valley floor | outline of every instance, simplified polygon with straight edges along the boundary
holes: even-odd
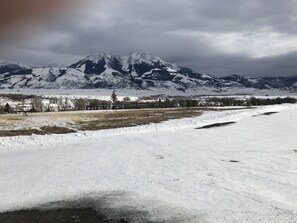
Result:
[[[171,108],[149,109],[113,110],[103,110],[75,111],[34,113],[30,113],[26,115],[20,114],[12,114],[0,115],[0,137],[11,136],[29,135],[62,134],[80,131],[93,131],[105,129],[111,129],[136,126],[162,122],[173,119],[180,119],[190,117],[196,117],[200,115],[202,111],[215,111],[226,110],[226,108],[212,108],[195,107],[197,108]],[[247,109],[245,106],[239,109]],[[227,108],[230,110],[237,108]]]
[[[226,96],[241,97],[245,96],[280,97],[297,97],[297,91],[290,91],[275,89],[261,89],[263,90],[252,88],[222,88],[220,92],[216,89],[207,87],[198,87],[200,88],[186,90],[185,92],[174,89],[165,89],[153,88],[144,90],[126,89],[119,89],[116,91],[120,100],[127,96],[129,96],[131,100],[135,100],[140,97],[147,96],[157,95],[182,96]],[[58,97],[81,98],[93,98],[104,100],[110,100],[110,97],[114,89],[0,89],[0,94],[14,94],[35,95],[39,95],[49,97]]]
[[[8,137],[0,138],[0,212],[30,208],[93,208],[112,218],[123,217],[131,222],[205,222],[214,223],[243,222],[292,223],[297,221],[297,162],[297,105],[277,105],[244,110],[205,111],[199,117],[176,120],[142,126],[58,135]],[[221,126],[217,123],[227,123],[230,125]]]

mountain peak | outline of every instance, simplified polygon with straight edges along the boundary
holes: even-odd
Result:
[[[49,64],[45,66],[40,67],[42,68],[65,68],[69,67],[63,64],[53,63],[51,64]]]
[[[130,52],[127,56],[123,56],[120,58],[125,59],[131,63],[143,63],[141,62],[148,63],[161,63],[166,64],[166,62],[162,59],[159,57],[152,54],[142,53],[134,52]]]
[[[24,69],[30,69],[34,66],[32,65],[24,64],[24,63],[12,61],[0,60],[0,66],[17,66]]]
[[[113,57],[109,54],[108,54],[100,52],[97,52],[88,56],[84,59],[84,60],[88,61],[87,60],[95,62],[95,63],[99,61],[107,59],[111,59]]]

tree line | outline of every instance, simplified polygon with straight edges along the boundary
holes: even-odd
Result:
[[[29,100],[31,109],[29,112],[41,111],[46,112],[52,111],[48,105],[44,105],[43,100],[47,100],[51,104],[57,105],[59,107],[59,111],[76,110],[99,110],[122,109],[138,109],[161,108],[190,107],[210,107],[214,106],[218,107],[229,106],[254,106],[271,105],[287,103],[296,103],[297,99],[293,97],[288,97],[280,98],[282,97],[273,98],[247,97],[243,98],[237,97],[203,97],[199,98],[181,97],[166,97],[152,98],[148,97],[144,98],[140,98],[133,102],[128,96],[120,100],[114,90],[109,100],[92,99],[82,98],[76,98],[72,99],[65,97],[58,97],[44,98],[40,96],[9,95],[5,95],[5,96],[11,100],[22,102],[14,110],[10,104],[8,103],[4,105],[0,105],[0,113],[13,113],[21,110],[25,100]],[[0,96],[4,97],[4,94]]]

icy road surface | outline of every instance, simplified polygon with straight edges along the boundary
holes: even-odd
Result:
[[[137,210],[147,213],[149,220],[173,222],[207,222],[211,223],[234,222],[242,222],[293,223],[297,222],[297,105],[282,105],[258,108],[253,110],[213,112],[207,112],[198,118],[171,121],[159,124],[115,130],[71,134],[67,135],[0,138],[0,211],[34,207],[50,202],[88,198],[93,199],[92,207]],[[222,127],[206,129],[194,129],[203,125],[236,120],[235,124]],[[273,111],[279,112],[268,116],[259,114]],[[103,196],[105,205],[101,203]]]

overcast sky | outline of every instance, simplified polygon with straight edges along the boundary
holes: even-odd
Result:
[[[97,0],[93,1],[89,0],[77,10],[60,17],[53,23],[45,23],[41,26],[30,29],[30,34],[17,43],[6,44],[6,50],[1,50],[0,57],[6,59],[40,65],[55,63],[70,64],[87,55],[98,51],[118,55],[123,55],[133,51],[155,54],[170,62],[174,62],[194,69],[198,71],[219,76],[233,74],[256,76],[262,75],[275,76],[297,75],[297,0],[210,0]]]

